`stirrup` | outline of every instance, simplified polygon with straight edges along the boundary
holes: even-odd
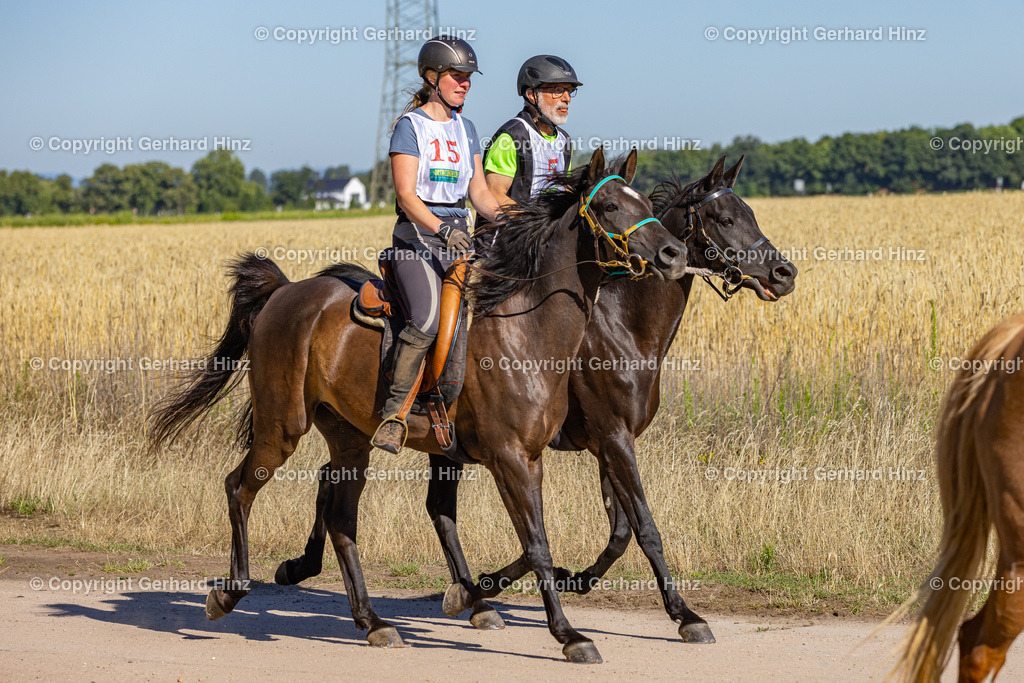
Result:
[[[381,428],[390,423],[396,423],[401,425],[403,429],[401,442],[398,446],[399,451],[404,448],[408,433],[408,425],[406,420],[396,415],[383,420],[375,431],[371,439],[371,445],[380,448],[377,444],[377,436]]]

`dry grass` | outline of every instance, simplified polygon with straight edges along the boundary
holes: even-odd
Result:
[[[764,231],[781,247],[808,250],[792,254],[800,272],[796,293],[776,304],[764,304],[747,292],[725,305],[699,283],[672,355],[701,361],[700,370],[667,374],[660,417],[638,443],[638,458],[671,568],[681,575],[707,570],[812,575],[825,585],[845,583],[870,589],[923,576],[937,546],[939,515],[931,458],[931,424],[952,369],[931,370],[929,359],[962,356],[976,338],[1004,316],[1020,311],[1024,268],[1017,240],[1024,230],[1024,193],[913,197],[779,199],[750,201]],[[144,450],[146,411],[166,388],[167,373],[139,371],[139,359],[191,358],[222,329],[228,310],[222,262],[238,250],[277,247],[311,249],[351,248],[348,260],[361,260],[362,247],[388,244],[391,218],[340,220],[2,230],[0,253],[0,335],[3,414],[0,425],[0,506],[23,515],[45,513],[58,525],[53,534],[101,544],[127,543],[160,548],[226,551],[230,539],[222,481],[241,455],[227,448],[227,428],[239,401],[228,402],[182,446],[152,458]],[[607,537],[594,460],[588,455],[547,454],[546,520],[557,562],[580,569],[602,549]],[[359,543],[365,560],[439,564],[439,546],[423,507],[425,482],[371,482],[363,498]],[[253,553],[291,556],[301,549],[311,520],[314,485],[308,481],[275,481],[259,494],[250,523]],[[520,548],[487,473],[477,468],[475,479],[463,483],[460,527],[466,552],[475,567],[493,566],[518,556]],[[49,370],[50,359],[133,359],[134,367],[109,373]],[[311,471],[328,458],[322,438],[308,435],[286,468]],[[816,468],[882,471],[883,481],[833,482],[815,480]],[[732,469],[805,472],[808,480],[753,482],[729,479]],[[815,248],[882,248],[881,260],[817,260]],[[371,465],[383,469],[425,468],[426,456],[409,453],[388,459],[376,453]],[[330,259],[311,262],[275,259],[292,280],[305,277]],[[634,547],[622,562],[627,571],[646,571],[646,560]],[[890,480],[889,468],[924,471],[925,481]],[[889,249],[925,250],[925,261],[900,260]],[[9,514],[0,521],[0,535],[18,535],[17,524]],[[32,358],[43,358],[44,369],[32,369]]]

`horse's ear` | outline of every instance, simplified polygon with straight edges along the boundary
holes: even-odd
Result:
[[[726,156],[722,155],[719,159],[710,173],[705,177],[703,185],[704,191],[709,192],[721,181],[724,173],[724,168]]]
[[[741,156],[735,165],[726,171],[723,176],[723,181],[727,187],[732,188],[734,185],[745,157],[745,155],[741,155]]]
[[[588,174],[591,182],[595,182],[604,175],[605,163],[603,148],[599,147],[592,156],[590,161]]]
[[[638,155],[635,146],[624,161],[619,175],[624,179],[627,184],[631,184],[635,176],[637,165],[637,161]]]

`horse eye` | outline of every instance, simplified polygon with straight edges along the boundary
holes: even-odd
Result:
[[[730,218],[726,217],[721,220],[721,223],[726,226],[729,226],[733,224],[733,220]]]
[[[607,202],[604,206],[605,213],[606,212],[612,212],[617,210],[618,208],[616,204],[611,202]]]

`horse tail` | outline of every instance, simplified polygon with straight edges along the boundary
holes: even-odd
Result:
[[[254,253],[242,253],[228,264],[228,273],[233,282],[229,290],[232,302],[228,323],[215,347],[198,368],[185,374],[179,387],[168,395],[157,407],[152,419],[151,446],[174,442],[185,429],[203,415],[226,393],[236,386],[244,375],[236,372],[247,350],[252,329],[256,318],[274,292],[290,281],[276,264],[267,258],[260,258]],[[247,407],[244,414],[251,415],[251,410]]]
[[[1013,345],[1018,349],[1024,341],[1024,315],[1017,315],[1005,320],[987,333],[969,354],[969,368],[961,369],[946,397],[937,433],[937,473],[943,512],[943,528],[937,564],[920,589],[888,621],[898,619],[922,599],[924,604],[901,645],[902,657],[892,674],[900,680],[937,681],[952,653],[951,647],[964,613],[975,592],[964,588],[979,578],[984,568],[988,541],[993,522],[977,455],[976,440],[980,426],[990,409],[992,393],[1000,379],[1008,377],[1007,373],[991,370],[991,363],[1004,357]]]

